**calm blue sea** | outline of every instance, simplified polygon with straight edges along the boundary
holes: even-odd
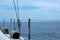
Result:
[[[60,22],[31,22],[31,40],[60,40]],[[28,37],[28,23],[26,22],[21,22],[21,27],[20,32],[21,30],[21,36],[23,36],[26,40]],[[10,23],[7,22],[6,25],[10,30],[13,30],[14,26],[12,22],[11,26]],[[0,23],[0,27],[3,27],[2,25],[4,24],[2,23]],[[16,30],[19,30],[17,28],[17,24],[16,26]]]

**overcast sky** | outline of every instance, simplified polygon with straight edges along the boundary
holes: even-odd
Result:
[[[19,13],[20,17],[21,20],[30,18],[33,19],[47,20],[60,20],[60,0],[18,0],[19,2],[19,7],[20,15]],[[11,18],[15,19],[13,18],[16,18],[15,13],[13,2],[13,0],[0,0],[0,19],[6,19],[6,20]],[[15,1],[16,1],[17,0],[15,0]]]

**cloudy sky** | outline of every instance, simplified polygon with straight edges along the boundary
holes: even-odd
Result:
[[[19,9],[20,15],[19,13],[20,17],[21,20],[30,18],[33,19],[46,20],[60,20],[60,0],[18,0],[19,2]],[[13,0],[0,0],[0,19],[5,19],[16,18],[15,13],[13,2]],[[15,1],[16,3],[16,0]]]

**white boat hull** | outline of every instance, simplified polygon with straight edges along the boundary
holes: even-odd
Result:
[[[15,39],[11,38],[9,34],[3,34],[3,31],[2,33],[0,29],[0,40],[24,40],[24,38],[22,37],[18,38],[20,39]]]

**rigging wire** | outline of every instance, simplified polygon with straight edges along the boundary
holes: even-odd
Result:
[[[15,10],[16,16],[18,20],[17,9],[15,3],[15,1],[13,0],[13,2]]]
[[[20,25],[19,14],[18,2],[18,0],[17,1],[17,5],[16,5],[14,0],[13,1],[13,2],[16,14],[17,20],[18,28],[21,36],[20,27]]]
[[[18,24],[18,28],[21,35],[20,29],[20,25],[19,14],[19,9],[18,4],[18,0],[17,1],[17,13],[18,19],[17,20]]]
[[[19,20],[19,9],[18,4],[18,0],[17,1],[17,14]]]

